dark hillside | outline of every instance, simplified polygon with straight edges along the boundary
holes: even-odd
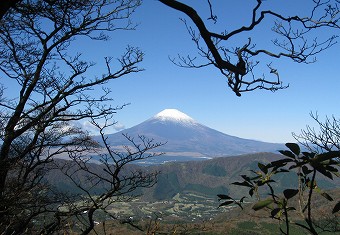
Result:
[[[226,194],[231,193],[236,197],[241,197],[248,193],[244,187],[238,187],[230,183],[237,181],[242,181],[240,175],[245,174],[250,174],[250,169],[256,169],[258,162],[266,164],[274,160],[280,159],[283,155],[271,153],[256,153],[230,157],[222,157],[204,161],[197,161],[178,163],[169,163],[157,166],[150,167],[150,169],[156,169],[162,172],[159,183],[150,190],[145,191],[145,194],[149,200],[153,199],[170,198],[178,193],[183,194],[188,194],[192,193],[215,199],[217,194]],[[288,188],[296,187],[298,183],[295,173],[291,173],[279,174],[276,179],[277,183],[276,186],[278,190],[282,190]],[[321,188],[329,189],[340,187],[340,179],[338,178],[333,181],[321,176],[318,180]],[[166,195],[161,193],[166,191]]]
[[[271,153],[256,153],[237,156],[215,158],[210,160],[185,162],[180,163],[176,162],[172,162],[160,165],[155,165],[146,167],[138,165],[129,165],[123,170],[128,173],[136,169],[141,169],[147,171],[160,171],[161,173],[158,179],[158,183],[151,188],[138,191],[137,194],[143,193],[143,199],[147,201],[167,200],[172,198],[177,194],[193,194],[216,199],[216,195],[221,193],[226,194],[231,193],[236,197],[245,195],[247,191],[230,183],[241,180],[240,174],[249,174],[251,169],[256,169],[258,162],[264,163],[268,163],[273,160],[281,158],[283,155]],[[79,192],[72,182],[56,170],[48,175],[48,180],[57,187],[62,190],[69,190],[75,192]],[[296,186],[298,182],[294,173],[279,175],[277,179],[277,188],[280,189]],[[319,183],[321,188],[340,188],[340,179],[329,180],[325,178],[320,178]],[[95,170],[98,174],[102,174],[102,167],[97,164],[90,164],[91,169]],[[86,175],[78,173],[77,177],[81,181],[86,182]],[[94,193],[98,193],[103,189],[99,186],[92,189]]]

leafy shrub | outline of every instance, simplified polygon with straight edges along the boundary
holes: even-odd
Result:
[[[251,170],[252,175],[241,175],[244,181],[232,183],[235,185],[245,187],[249,189],[248,193],[250,197],[256,197],[257,201],[251,208],[256,211],[268,208],[271,218],[284,222],[285,228],[280,225],[280,232],[283,234],[290,234],[291,226],[292,223],[306,230],[312,234],[317,234],[321,231],[325,230],[329,231],[329,228],[324,229],[317,225],[312,215],[313,195],[317,193],[330,202],[334,202],[334,206],[330,214],[334,214],[339,213],[340,207],[340,201],[336,202],[330,195],[319,187],[316,176],[320,174],[332,180],[336,177],[339,177],[339,161],[340,151],[330,151],[318,154],[314,152],[301,152],[300,147],[294,143],[287,143],[286,145],[289,150],[281,150],[280,152],[285,158],[276,160],[266,164],[258,163],[258,170]],[[298,183],[297,187],[284,189],[282,193],[278,193],[274,186],[276,182],[273,177],[278,174],[291,174],[292,172],[296,175]],[[242,205],[246,197],[237,200],[228,195],[218,194],[219,200],[225,201],[219,205],[224,206],[235,204],[243,209]],[[292,214],[295,212],[302,217],[303,222],[292,220]],[[267,190],[269,197],[265,198],[261,198],[261,190]],[[339,226],[334,226],[332,232],[339,231]],[[293,198],[297,198],[298,206],[295,205]]]

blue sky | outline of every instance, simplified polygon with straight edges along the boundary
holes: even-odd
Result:
[[[98,58],[97,63],[101,65],[103,57],[112,52],[112,56],[118,56],[121,49],[128,44],[140,47],[145,53],[145,60],[141,65],[145,71],[113,81],[110,85],[115,104],[132,103],[116,115],[116,120],[127,129],[147,119],[166,108],[175,108],[187,114],[199,122],[210,127],[231,135],[270,142],[285,142],[294,141],[291,132],[299,133],[307,124],[314,125],[308,113],[317,111],[322,119],[327,115],[334,115],[340,118],[340,111],[338,107],[340,98],[339,61],[339,43],[317,57],[317,62],[309,65],[292,63],[286,59],[274,61],[278,68],[282,79],[285,83],[290,85],[289,89],[273,92],[260,90],[248,93],[243,93],[242,97],[237,97],[227,86],[225,78],[216,70],[212,67],[201,69],[190,69],[180,68],[171,63],[168,57],[174,57],[178,54],[195,54],[196,50],[183,24],[179,19],[183,14],[167,7],[155,0],[144,1],[143,6],[139,8],[134,16],[134,20],[140,23],[136,31],[114,33],[111,41],[97,44],[86,51],[91,58]],[[246,9],[242,12],[234,11],[239,8],[233,0],[228,16],[231,20],[226,22],[240,23],[246,16]],[[295,5],[296,1],[289,1],[283,6],[288,11],[298,10],[303,12],[304,7],[302,0],[299,5]],[[255,32],[253,36],[261,40],[271,42],[267,32]],[[222,11],[227,8],[223,3],[215,8]],[[332,33],[326,30],[319,37]],[[251,7],[252,1],[244,1]],[[270,23],[267,28],[270,34]],[[269,59],[265,62],[269,63],[273,59]],[[100,74],[100,65],[97,70]]]
[[[267,59],[265,63],[273,61],[279,70],[281,79],[291,87],[284,90],[273,92],[260,90],[242,94],[242,97],[237,97],[227,86],[226,79],[213,67],[201,69],[186,69],[175,66],[168,57],[174,57],[178,54],[186,55],[190,54],[195,55],[196,50],[183,24],[178,18],[186,18],[183,14],[167,7],[156,0],[145,0],[134,16],[134,21],[139,23],[137,30],[125,32],[121,31],[114,32],[109,42],[90,42],[86,40],[78,40],[77,48],[82,50],[83,56],[89,58],[97,63],[92,72],[101,75],[104,71],[104,56],[118,57],[127,45],[137,46],[145,52],[145,59],[141,65],[145,71],[118,79],[108,84],[112,90],[113,105],[120,105],[126,103],[132,103],[117,113],[115,120],[126,128],[134,126],[167,108],[175,108],[185,113],[201,123],[224,133],[240,137],[271,142],[285,142],[294,141],[291,132],[299,133],[307,124],[314,124],[309,116],[310,112],[318,112],[323,119],[327,115],[334,115],[340,118],[339,102],[340,98],[339,59],[338,55],[340,47],[339,43],[317,57],[317,62],[309,65],[292,63],[285,59],[278,61]],[[223,1],[211,1],[217,3],[214,8],[217,13],[221,12],[226,18],[220,17],[218,22],[225,22],[228,27],[242,23],[246,19],[250,20],[248,13],[255,1],[245,0],[243,1],[231,1],[229,6]],[[290,1],[267,1],[266,4],[274,4],[273,7],[291,13],[305,11],[308,0]],[[257,39],[259,44],[268,44],[272,38],[270,34],[271,22],[266,22],[267,31],[259,30],[252,32],[251,36]],[[195,1],[202,5],[199,9],[208,17],[206,1]],[[316,36],[321,37],[332,33],[324,29]],[[246,40],[250,35],[242,35],[237,40]]]

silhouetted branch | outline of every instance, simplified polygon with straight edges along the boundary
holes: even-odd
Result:
[[[315,61],[315,56],[319,53],[333,46],[338,38],[337,34],[329,36],[327,39],[323,40],[309,36],[313,32],[319,28],[324,28],[339,29],[339,1],[335,0],[325,1],[318,0],[310,3],[314,5],[309,16],[287,16],[271,10],[264,10],[263,1],[257,0],[249,15],[250,21],[242,26],[234,29],[229,24],[227,29],[221,33],[213,32],[207,28],[207,25],[193,7],[176,0],[158,0],[168,6],[183,13],[191,19],[192,23],[196,26],[198,33],[183,20],[200,56],[208,60],[208,63],[196,63],[196,57],[184,56],[179,56],[179,62],[171,59],[174,63],[182,67],[195,68],[199,68],[211,65],[215,66],[227,79],[229,87],[239,96],[244,92],[262,89],[274,91],[289,87],[282,83],[276,69],[273,78],[263,75],[259,76],[254,74],[254,67],[260,63],[256,58],[260,55],[264,55],[276,59],[284,57],[288,58],[297,63],[311,63]],[[253,38],[248,38],[248,42],[235,48],[228,47],[228,42],[233,38],[239,35],[250,32],[263,25],[264,19],[274,19],[274,25],[271,30],[279,37],[271,41],[276,49],[257,48],[260,47],[252,42]],[[207,20],[213,20],[216,25],[217,22],[217,16],[213,14],[211,1],[207,0],[209,7],[209,12],[210,16]],[[231,9],[233,3],[224,3]],[[273,74],[273,70],[269,70],[269,75]],[[205,47],[201,46],[202,40]]]
[[[59,166],[54,164],[55,158],[70,155],[74,165],[78,167],[74,173],[68,172],[70,176],[85,170],[93,173],[87,176],[96,188],[105,178],[94,179],[95,172],[88,167],[87,160],[78,158],[86,153],[93,154],[99,146],[89,135],[89,131],[79,127],[78,120],[98,119],[115,114],[119,110],[111,105],[110,90],[102,86],[113,80],[143,70],[137,66],[143,59],[143,54],[138,48],[127,46],[125,53],[115,60],[105,60],[106,70],[100,77],[89,73],[89,69],[94,66],[93,62],[83,60],[80,53],[70,53],[75,39],[79,37],[85,37],[92,40],[108,40],[108,33],[118,30],[134,30],[136,25],[130,21],[130,16],[140,4],[140,0],[118,1],[114,0],[103,1],[58,0],[52,1],[41,0],[37,1],[12,1],[9,10],[2,17],[0,25],[0,70],[4,78],[11,81],[11,91],[6,90],[4,86],[0,85],[0,136],[1,140],[0,155],[0,234],[21,234],[25,233],[50,234],[63,228],[72,217],[84,218],[83,209],[78,203],[82,198],[58,192],[46,182],[46,176]],[[89,201],[83,200],[89,212],[82,222],[86,224],[84,234],[93,229],[94,212],[103,204],[88,194]],[[136,184],[132,188],[142,186],[136,180],[140,179],[147,183],[147,179],[136,173],[134,178],[126,177],[126,181]],[[78,182],[74,181],[84,193],[88,188]],[[0,7],[9,2],[2,0]],[[17,94],[6,94],[17,90]],[[55,199],[52,195],[59,195]],[[11,99],[6,97],[16,97]]]
[[[325,118],[325,121],[320,120],[318,113],[310,113],[310,115],[315,122],[316,122],[318,129],[308,125],[305,130],[301,130],[300,134],[293,133],[294,138],[301,144],[309,150],[320,153],[326,151],[331,151],[340,150],[340,120],[334,117],[335,116]]]

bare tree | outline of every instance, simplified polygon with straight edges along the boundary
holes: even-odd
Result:
[[[130,22],[130,16],[141,3],[139,0],[91,0],[82,1],[78,0],[30,1],[20,1],[3,16],[0,25],[0,65],[1,77],[12,87],[9,91],[2,83],[0,91],[0,136],[1,140],[0,155],[0,234],[42,233],[47,234],[57,231],[66,219],[77,217],[84,212],[74,205],[78,197],[58,193],[44,178],[50,172],[62,166],[54,164],[54,159],[62,154],[68,154],[78,169],[93,177],[93,172],[87,168],[85,159],[81,158],[84,152],[96,152],[99,147],[98,143],[92,140],[87,131],[80,128],[75,124],[80,120],[99,121],[114,114],[123,107],[114,107],[110,105],[110,90],[104,87],[106,83],[128,74],[140,72],[138,65],[143,60],[143,53],[137,48],[128,46],[125,53],[116,60],[105,58],[106,71],[100,76],[94,77],[87,72],[95,63],[82,60],[81,53],[72,53],[75,38],[82,37],[100,41],[109,39],[107,33],[119,30],[133,30],[136,26]],[[111,157],[113,165],[108,161],[102,161],[104,172],[99,179],[113,185],[97,198],[89,195],[87,207],[91,213],[95,211],[113,196],[124,194],[123,188],[127,188],[126,193],[136,188],[153,185],[156,173],[142,174],[137,171],[130,176],[120,176],[121,169],[129,162],[158,154],[145,155],[145,152],[159,146],[144,137],[139,137],[142,145],[138,145],[133,139],[129,139],[134,146],[133,150],[128,148],[125,156],[111,150],[105,145],[107,152]],[[89,212],[87,224],[82,227],[84,235],[93,229],[93,219]],[[64,209],[73,204],[72,210],[61,210],[60,204]],[[73,175],[68,171],[63,171],[72,179]],[[67,169],[65,164],[61,170]],[[83,192],[88,192],[82,187]],[[114,162],[121,157],[120,161]]]
[[[112,114],[104,117],[104,124],[100,124],[96,118],[92,118],[91,123],[99,129],[102,147],[96,148],[94,152],[100,164],[98,169],[88,164],[93,157],[88,156],[89,152],[75,152],[73,146],[69,146],[68,154],[72,161],[60,162],[56,162],[57,166],[76,186],[82,192],[81,197],[76,200],[65,201],[61,206],[62,210],[58,211],[58,219],[50,223],[60,225],[61,221],[65,222],[70,220],[70,214],[77,217],[77,222],[74,226],[82,229],[82,234],[87,234],[94,229],[96,213],[100,212],[106,215],[110,218],[117,219],[114,215],[110,214],[108,210],[116,201],[128,201],[137,196],[136,189],[141,188],[151,187],[156,183],[159,172],[147,172],[139,167],[133,167],[129,164],[137,161],[162,155],[164,153],[158,152],[149,152],[164,144],[160,143],[155,143],[153,139],[149,139],[141,135],[136,139],[126,134],[123,134],[127,140],[128,144],[123,146],[124,151],[116,149],[109,145],[108,137],[105,134],[105,129],[112,125]]]
[[[140,188],[152,187],[157,181],[157,176],[160,172],[147,172],[140,167],[129,165],[130,163],[152,157],[158,156],[162,153],[147,152],[161,145],[161,143],[155,143],[143,136],[139,136],[138,141],[132,138],[127,136],[128,139],[134,147],[127,147],[127,152],[125,153],[109,148],[109,152],[99,154],[100,164],[89,164],[90,159],[80,154],[74,154],[74,152],[70,152],[72,161],[56,161],[57,167],[60,170],[68,177],[82,193],[75,195],[70,199],[64,196],[63,202],[59,204],[58,211],[54,213],[54,217],[50,217],[50,221],[44,232],[51,228],[62,226],[64,231],[73,230],[80,230],[82,234],[86,234],[95,229],[95,225],[96,221],[105,222],[106,219],[114,219],[126,223],[126,218],[121,218],[109,212],[117,201],[128,201],[140,195],[135,191]],[[67,227],[62,225],[68,225]]]
[[[204,20],[193,7],[186,4],[181,1],[171,0],[158,0],[162,3],[178,11],[182,12],[189,17],[192,22],[197,28],[198,32],[184,19],[183,20],[193,41],[197,48],[199,56],[205,58],[206,62],[199,62],[197,57],[185,56],[179,56],[178,60],[172,59],[173,62],[179,66],[191,68],[199,68],[212,65],[216,67],[227,79],[229,86],[237,96],[241,96],[242,92],[252,91],[256,89],[264,89],[274,91],[288,87],[281,82],[278,70],[274,68],[271,62],[267,63],[269,74],[268,79],[263,72],[259,76],[255,69],[260,63],[264,56],[277,59],[285,57],[297,63],[310,63],[315,61],[315,55],[329,48],[336,43],[337,34],[331,35],[327,38],[323,40],[312,36],[313,32],[322,28],[328,28],[339,29],[339,0],[310,0],[311,11],[307,12],[306,16],[287,16],[283,13],[271,10],[269,1],[256,0],[252,9],[249,13],[249,18],[245,24],[239,27],[233,25],[226,22],[222,22],[222,28],[225,28],[222,33],[212,31],[219,25],[218,16],[214,14],[212,1],[207,0],[207,20]],[[251,32],[261,27],[265,27],[265,20],[272,20],[273,24],[271,29],[278,37],[271,40],[276,50],[273,46],[263,45],[257,45],[257,42],[252,37]],[[224,2],[225,6],[227,10],[225,14],[233,10],[237,11],[240,9],[233,9],[233,2]],[[236,37],[238,45],[232,47],[231,41]],[[211,29],[207,28],[212,20]],[[260,29],[268,31],[266,27]],[[240,41],[240,36],[245,39]]]
[[[9,10],[9,9],[14,8],[16,4],[20,1],[22,0],[4,0],[0,2],[0,21],[4,16]]]
[[[310,113],[311,118],[316,122],[317,126],[316,128],[308,125],[307,124],[306,129],[302,130],[300,134],[293,133],[293,137],[302,145],[310,151],[320,153],[327,151],[340,151],[340,120],[333,116],[328,118],[326,115],[325,121],[320,120],[318,113]]]

